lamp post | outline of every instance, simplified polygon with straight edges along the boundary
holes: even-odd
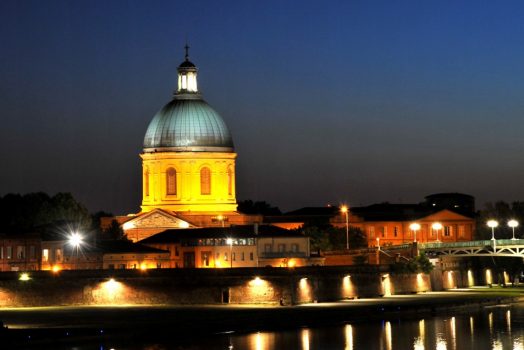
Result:
[[[347,206],[345,205],[341,207],[340,211],[345,214],[346,226],[346,249],[349,250],[349,222],[348,218],[349,210]]]
[[[416,236],[418,229],[419,231],[421,227],[420,224],[416,223],[411,223],[413,224],[410,224],[409,228],[413,231],[414,235],[414,242],[417,242]]]
[[[439,229],[440,231],[443,227],[441,223],[437,222],[436,222],[432,224],[432,229],[436,231],[436,241],[439,242],[440,242],[439,237]]]
[[[83,242],[83,237],[77,232],[72,232],[69,238],[69,243],[73,248],[73,250],[77,252],[76,253],[77,256],[75,262],[77,263],[73,266],[75,267],[74,269],[76,270],[78,263],[78,253],[79,249]]]
[[[491,228],[492,232],[492,235],[491,240],[495,241],[494,230],[497,226],[498,228],[498,222],[495,220],[490,220],[487,222],[487,226]]]
[[[518,227],[519,223],[519,222],[513,219],[508,221],[508,226],[512,228],[512,240],[516,240],[515,235],[515,227]]]
[[[380,238],[378,237],[376,238],[377,244],[377,249],[380,250]]]
[[[230,238],[229,237],[226,241],[228,245],[229,243],[230,249],[230,268],[234,267],[233,266],[233,262],[232,251],[233,240]]]
[[[496,241],[494,233],[494,230],[497,226],[498,228],[498,221],[494,220],[489,220],[487,223],[488,227],[490,227],[492,231],[492,238],[491,238],[494,251],[495,253],[496,251]]]

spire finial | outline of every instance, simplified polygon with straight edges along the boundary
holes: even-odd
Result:
[[[185,47],[185,60],[188,61],[189,59],[189,48],[190,48],[187,42],[187,40],[184,49]]]

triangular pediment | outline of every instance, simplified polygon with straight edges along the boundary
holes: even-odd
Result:
[[[447,209],[446,209],[439,211],[430,215],[420,218],[420,220],[427,221],[466,221],[473,220],[472,218],[462,215]]]
[[[161,228],[165,229],[178,228],[195,228],[196,226],[186,221],[179,218],[175,215],[163,210],[159,209],[155,209],[151,211],[143,214],[141,214],[137,217],[130,220],[123,224],[124,230],[134,228],[140,229],[147,228]]]

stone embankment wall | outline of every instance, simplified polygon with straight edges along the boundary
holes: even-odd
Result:
[[[19,273],[1,273],[0,278],[0,307],[20,307],[31,306],[133,304],[137,305],[154,304],[185,304],[258,303],[291,305],[312,302],[334,301],[353,298],[374,297],[383,295],[413,293],[431,290],[429,275],[420,274],[416,275],[391,274],[386,266],[338,267],[310,267],[289,269],[279,268],[193,269],[132,270],[63,271],[56,273],[46,271],[32,272],[28,281],[19,280]]]

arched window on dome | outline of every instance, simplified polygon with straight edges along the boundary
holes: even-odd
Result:
[[[209,168],[207,167],[203,167],[200,171],[200,179],[201,195],[210,195],[211,193],[211,172]]]
[[[176,170],[171,167],[167,169],[166,174],[166,194],[169,195],[177,195],[177,191]]]
[[[233,171],[230,165],[227,170],[228,191],[228,195],[232,195],[233,193]]]
[[[145,196],[149,196],[149,171],[146,167],[146,169],[144,173],[144,190]]]

